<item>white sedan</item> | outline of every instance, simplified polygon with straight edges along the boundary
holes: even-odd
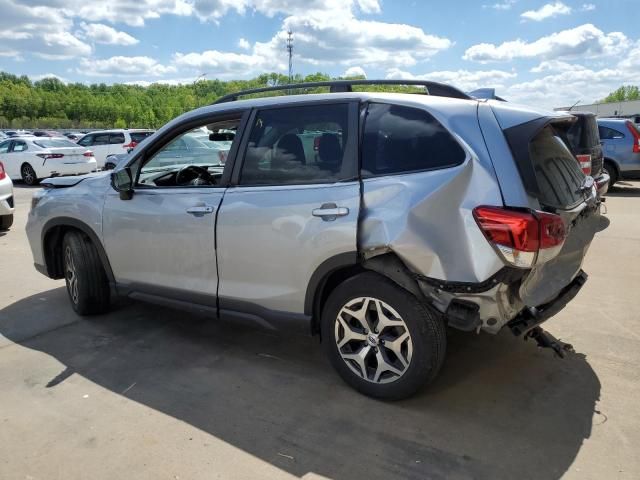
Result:
[[[24,137],[14,137],[0,142],[0,160],[4,165],[7,175],[13,180],[22,180],[28,185],[36,185],[40,179],[56,176],[86,174],[97,170],[97,164],[93,152],[64,138]]]

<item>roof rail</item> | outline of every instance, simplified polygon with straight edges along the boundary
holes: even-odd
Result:
[[[302,83],[290,84],[245,90],[223,96],[216,100],[213,104],[218,104],[238,100],[239,97],[253,94],[278,91],[310,88],[323,87],[330,87],[330,93],[351,92],[354,85],[390,85],[413,86],[422,86],[426,88],[426,93],[430,95],[463,99],[471,99],[472,97],[452,86],[436,82],[421,80],[406,80],[386,79],[384,80],[338,80]]]

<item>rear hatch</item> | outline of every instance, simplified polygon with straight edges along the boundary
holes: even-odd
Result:
[[[542,212],[560,217],[564,226],[564,241],[553,248],[539,251],[534,263],[520,284],[519,295],[524,304],[531,307],[540,306],[554,299],[580,272],[585,255],[596,232],[600,230],[601,220],[597,193],[592,178],[584,175],[568,144],[566,133],[576,119],[550,115],[514,125],[503,131],[512,152],[529,199],[529,208],[534,212]]]

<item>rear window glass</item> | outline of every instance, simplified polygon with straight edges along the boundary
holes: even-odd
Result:
[[[402,106],[373,103],[369,105],[365,126],[362,153],[362,172],[364,176],[370,176],[394,174],[451,167],[462,163],[466,156],[464,150],[452,136],[434,117],[424,110]]]
[[[110,139],[109,143],[112,144],[120,144],[125,143],[125,138],[124,133],[113,133],[111,134],[110,135]]]
[[[578,162],[562,139],[560,134],[551,126],[547,126],[530,142],[529,147],[530,158],[534,168],[540,192],[539,201],[548,207],[561,208],[571,207],[583,199],[580,191],[585,177],[579,166]]]
[[[131,140],[136,143],[139,143],[146,138],[152,134],[154,132],[130,132]]]
[[[78,145],[68,140],[60,139],[40,139],[33,142],[35,144],[43,148],[57,148],[74,147]]]
[[[567,130],[567,137],[574,150],[588,148],[590,149],[599,144],[598,126],[595,117],[590,115],[582,116],[577,116],[578,120]]]

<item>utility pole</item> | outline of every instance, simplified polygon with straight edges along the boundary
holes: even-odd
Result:
[[[287,38],[286,47],[288,52],[289,68],[288,75],[289,73],[289,84],[293,83],[293,65],[292,61],[293,51],[293,34],[292,30],[288,30],[288,34]]]

